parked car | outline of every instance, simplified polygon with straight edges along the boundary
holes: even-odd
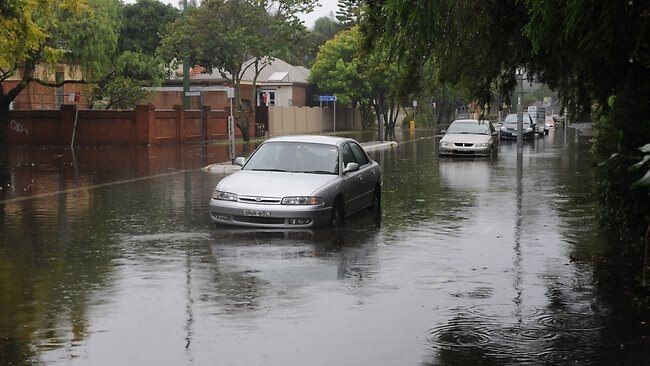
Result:
[[[503,139],[517,139],[517,114],[508,114],[504,121],[503,125],[500,131],[500,137]],[[535,133],[536,129],[532,119],[528,113],[523,113],[523,139],[529,139],[534,138]]]
[[[269,139],[260,145],[246,161],[242,156],[235,159],[235,164],[242,165],[242,169],[221,180],[216,186],[211,198],[209,211],[211,220],[219,224],[262,227],[289,228],[310,227],[328,225],[336,226],[342,224],[345,218],[368,207],[379,210],[381,199],[382,175],[381,167],[369,157],[360,145],[354,139],[323,136],[288,136]]]
[[[555,120],[553,116],[547,116],[544,123],[547,129],[550,129],[555,127]],[[548,132],[547,133],[548,135]]]
[[[446,131],[443,130],[444,135],[440,142],[439,149],[439,154],[442,155],[483,156],[490,156],[495,153],[498,142],[498,134],[491,122],[485,120],[467,119],[455,120]]]

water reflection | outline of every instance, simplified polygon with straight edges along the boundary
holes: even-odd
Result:
[[[238,228],[219,226],[211,233],[211,251],[216,263],[215,286],[211,300],[228,312],[245,309],[256,309],[268,302],[272,303],[281,299],[296,298],[296,293],[305,287],[319,286],[323,282],[354,278],[362,282],[367,281],[373,277],[373,257],[381,227],[380,222],[381,213],[374,213],[370,210],[365,210],[348,218],[344,227],[339,229],[326,228],[286,230]],[[268,287],[273,288],[273,293],[268,293]]]
[[[206,214],[211,191],[222,176],[201,172],[203,149],[118,150],[90,159],[86,150],[58,157],[30,150],[14,152],[10,183],[16,190],[2,193],[3,215],[0,226],[0,364],[109,365],[122,364],[193,365],[220,364],[308,365],[428,364],[434,365],[497,364],[643,364],[647,359],[647,329],[632,317],[620,316],[604,283],[605,274],[593,271],[593,262],[568,260],[571,255],[582,257],[601,244],[593,220],[588,143],[569,134],[565,144],[561,131],[526,145],[522,160],[517,161],[516,150],[504,142],[496,160],[438,159],[433,138],[418,139],[389,150],[371,152],[384,169],[383,213],[376,217],[368,210],[351,218],[342,230],[260,230],[214,227]],[[21,191],[30,184],[31,197]],[[113,169],[100,163],[119,164]]]
[[[490,159],[465,159],[446,158],[439,161],[439,168],[440,176],[446,185],[454,190],[461,191],[485,191],[489,190],[491,181],[491,176],[493,169],[492,165],[493,161]]]

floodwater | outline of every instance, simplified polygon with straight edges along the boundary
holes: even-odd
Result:
[[[224,176],[203,172],[199,167],[226,159],[224,146],[84,149],[70,150],[23,148],[9,150],[10,170],[3,173],[0,203],[0,365],[523,365],[639,365],[650,359],[648,331],[638,317],[618,306],[619,297],[604,284],[593,255],[604,250],[595,223],[587,138],[559,128],[546,137],[525,144],[523,159],[517,159],[515,142],[504,142],[496,159],[440,159],[435,152],[439,138],[429,134],[400,134],[398,148],[370,153],[384,167],[383,210],[378,218],[369,210],[350,218],[343,230],[271,231],[215,227],[208,221],[208,203],[212,188]]]

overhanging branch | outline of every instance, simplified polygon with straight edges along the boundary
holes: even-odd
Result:
[[[42,80],[38,78],[33,78],[32,81],[44,86],[49,87],[60,87],[66,84],[88,84],[89,82],[83,79],[79,80],[66,80],[59,82],[53,82]]]

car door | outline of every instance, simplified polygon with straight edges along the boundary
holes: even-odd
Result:
[[[363,198],[365,189],[363,184],[364,180],[363,172],[360,166],[360,169],[356,171],[352,171],[348,172],[343,175],[343,187],[342,191],[345,201],[345,205],[346,215],[353,213],[359,210],[363,207]],[[353,152],[350,143],[344,143],[341,149],[341,153],[343,164],[343,170],[347,167],[349,163],[357,163]]]
[[[364,208],[372,204],[373,196],[375,187],[378,177],[376,177],[376,171],[372,167],[371,161],[361,146],[351,141],[349,144],[353,153],[355,160],[359,165],[360,179],[360,190],[362,190],[361,197],[361,208]]]

